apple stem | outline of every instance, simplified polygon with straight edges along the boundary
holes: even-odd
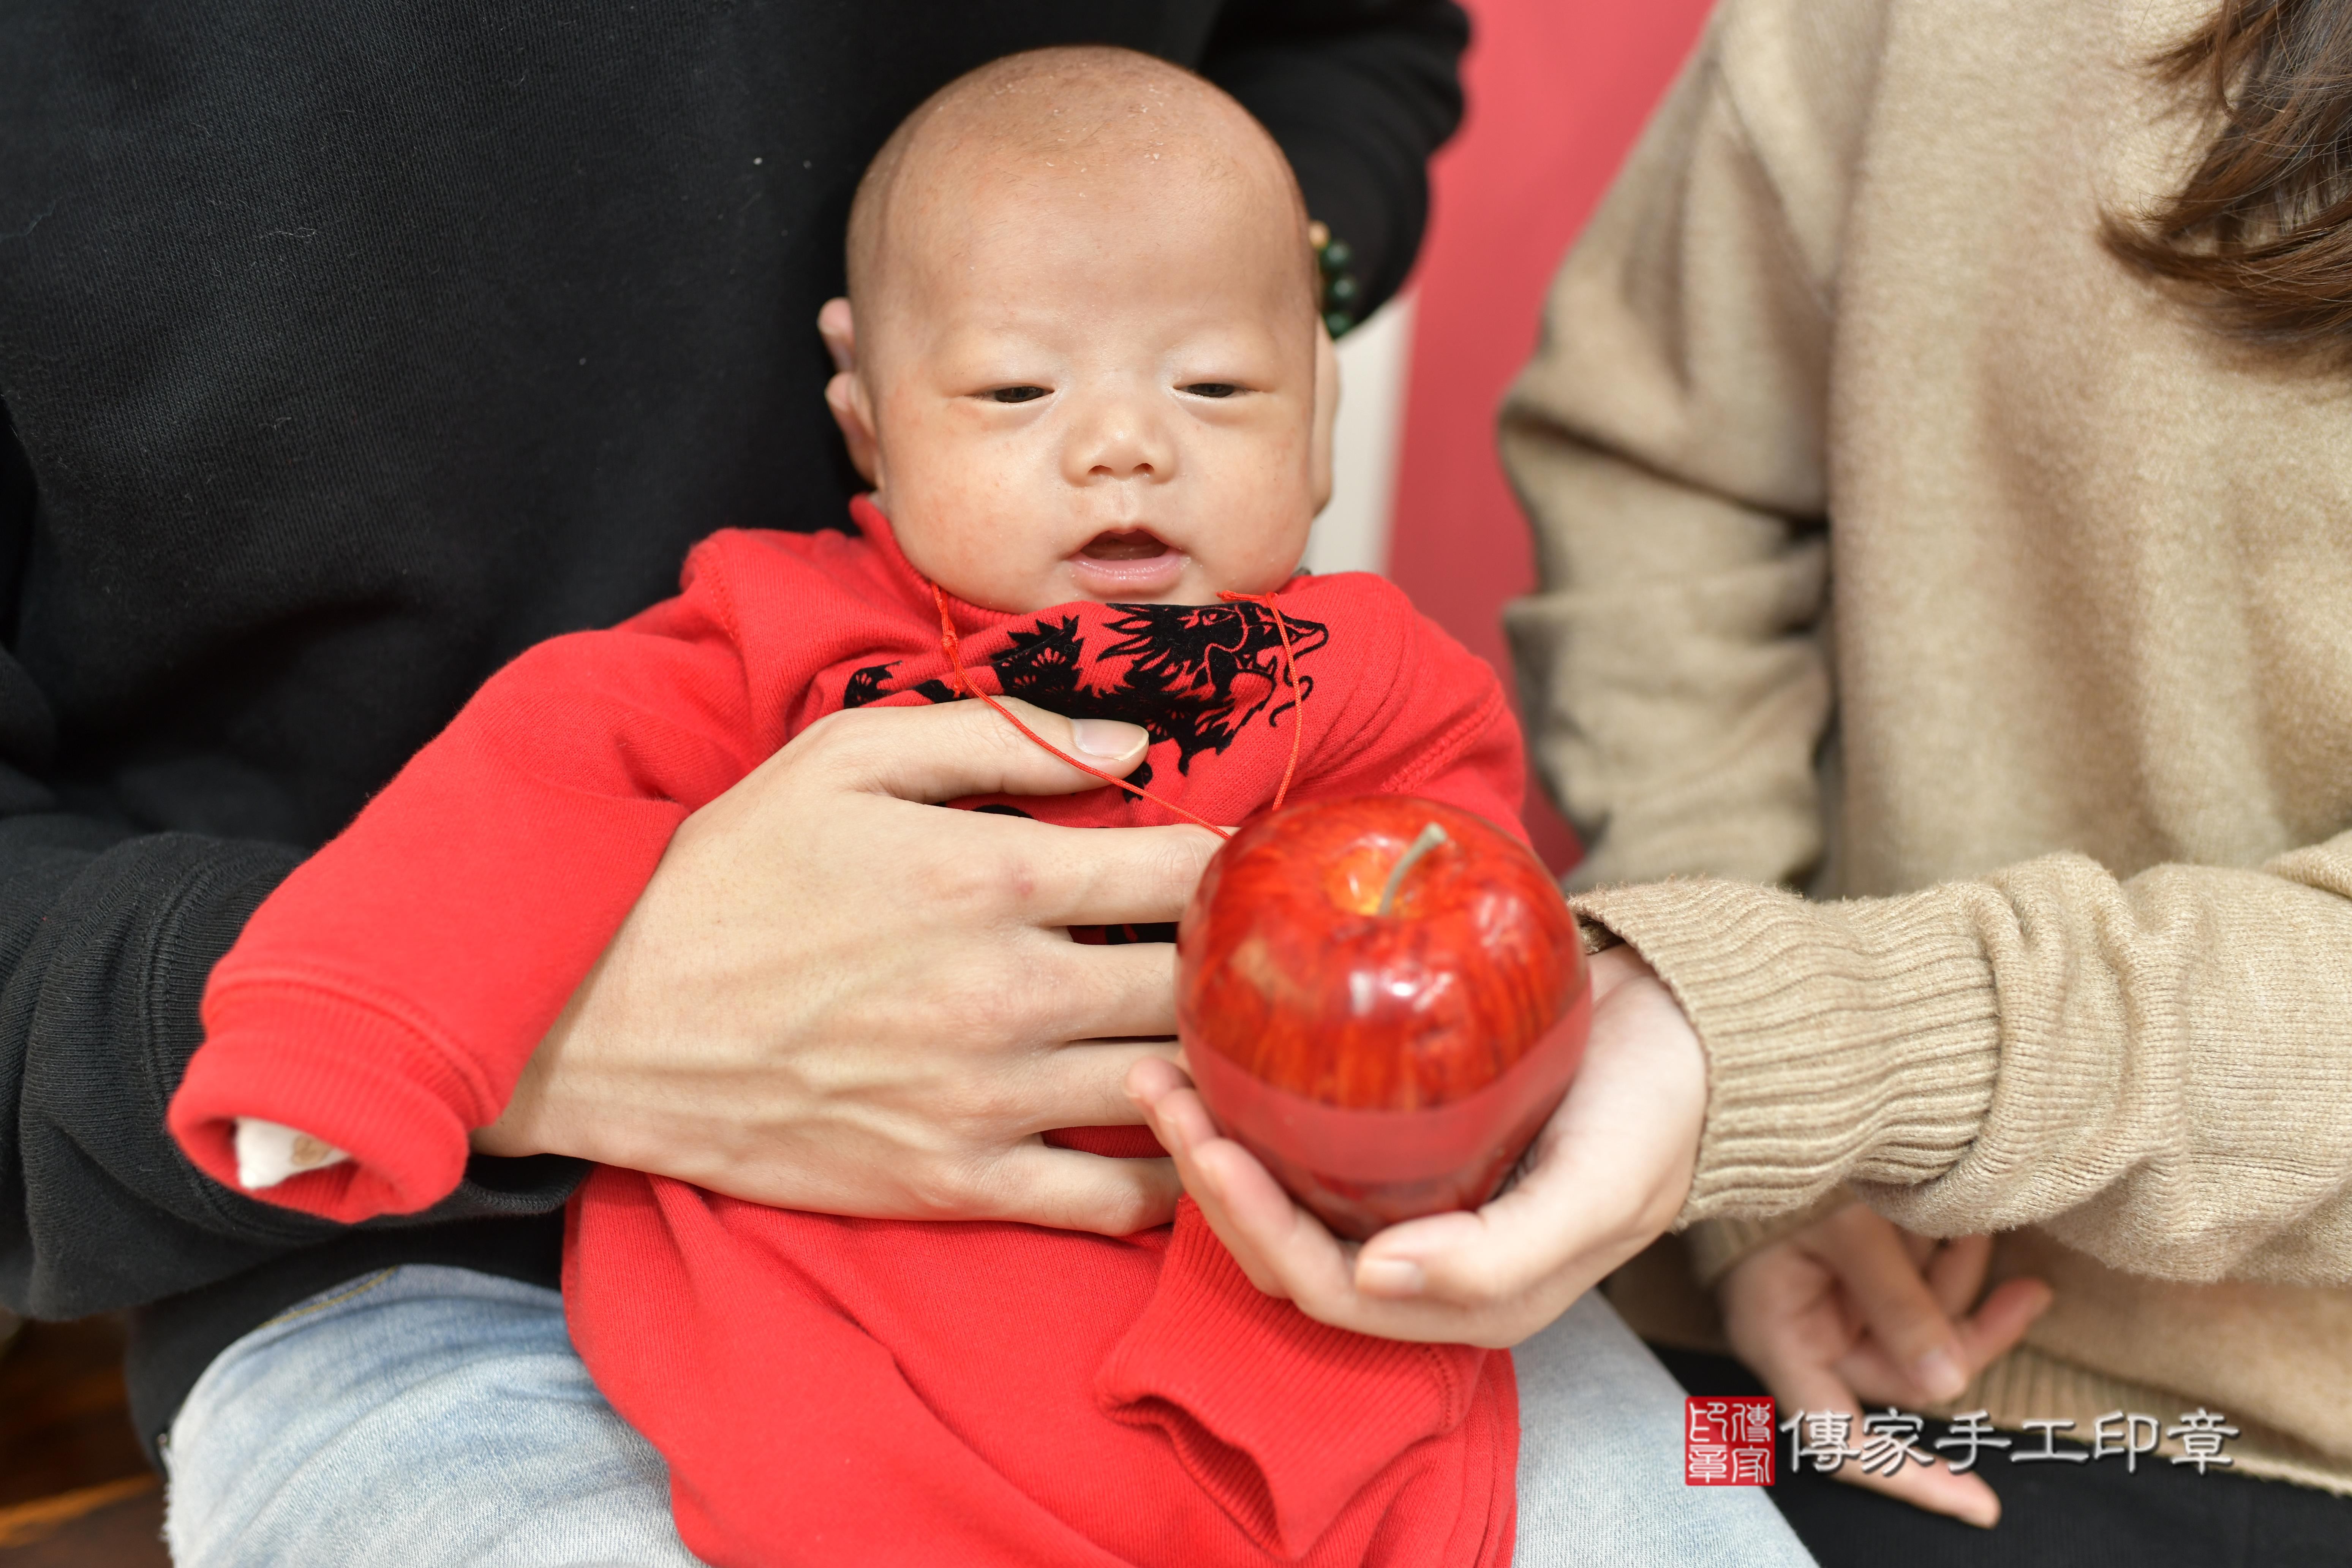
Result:
[[[1433,849],[1450,841],[1440,825],[1433,822],[1426,826],[1392,867],[1375,912],[1379,916],[1388,916],[1405,876],[1417,862]]]

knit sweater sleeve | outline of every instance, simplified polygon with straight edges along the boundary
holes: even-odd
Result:
[[[1741,100],[1723,63],[1759,8],[1722,8],[1553,284],[1538,351],[1507,398],[1501,425],[1505,463],[1535,528],[1541,588],[1506,611],[1535,758],[1586,845],[1571,887],[1701,873],[1795,885],[1808,879],[1826,851],[1817,772],[1832,705],[1826,635],[1826,382],[1838,161],[1843,129],[1815,118],[1851,100],[1853,17],[1828,17],[1807,47],[1779,58],[1833,79]],[[1707,1279],[1802,1220],[1804,1205],[1757,1220],[1706,1219],[1716,1208],[1694,1207],[1691,1253]],[[1816,171],[1792,191],[1775,167]]]
[[[1709,1055],[1710,1104],[1690,1215],[1759,1215],[1806,1204],[1843,1179],[1899,1224],[1945,1235],[2035,1225],[2116,1268],[2189,1281],[2239,1278],[2317,1285],[2352,1281],[2352,1052],[2343,1028],[2352,1005],[2352,832],[2249,869],[2163,864],[2120,880],[2084,857],[2061,854],[1898,898],[1813,904],[1775,889],[1699,879],[1609,889],[1585,897],[1583,910],[1637,946],[1685,1004]]]
[[[1502,442],[1506,463],[1535,529],[1541,589],[1507,612],[1536,757],[1587,845],[1579,886],[1700,871],[1796,884],[1824,852],[1816,762],[1828,725],[1825,408],[1835,190],[1789,191],[1780,167],[1822,163],[1823,127],[1761,119],[1781,155],[1767,156],[1755,121],[1722,69],[1726,34],[1747,25],[1755,7],[1728,7],[1717,17],[1555,281],[1538,351],[1505,405]],[[1837,61],[1832,26],[1820,48],[1802,51],[1820,71]],[[1834,93],[1779,95],[1835,103]]]
[[[1819,769],[1829,725],[1825,554],[1814,521],[1827,508],[1826,374],[1843,216],[1872,98],[1879,5],[1750,0],[1726,7],[1558,280],[1541,351],[1513,393],[1505,451],[1537,526],[1545,589],[1511,615],[1537,752],[1592,845],[1579,908],[1648,959],[1685,1006],[1708,1056],[1709,1105],[1686,1221],[1768,1218],[1805,1209],[1845,1184],[1891,1219],[1948,1236],[2032,1225],[2113,1267],[2177,1279],[2252,1279],[2315,1284],[2352,1280],[2352,1110],[2343,1021],[2352,1011],[2352,836],[2333,837],[2251,868],[2162,863],[2122,878],[2081,854],[2054,854],[1896,897],[1817,903],[1794,893],[1825,855]]]
[[[169,1109],[170,1126],[190,1159],[224,1185],[237,1185],[236,1122],[277,1123],[343,1152],[350,1161],[296,1174],[260,1194],[271,1203],[344,1223],[427,1208],[457,1186],[466,1165],[469,1133],[500,1114],[530,1055],[641,893],[681,821],[748,773],[781,739],[755,721],[723,580],[706,545],[685,594],[611,631],[578,634],[537,646],[498,674],[347,828],[265,899],[208,983],[201,1007],[205,1037]]]

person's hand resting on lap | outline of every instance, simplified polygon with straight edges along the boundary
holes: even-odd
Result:
[[[1857,1203],[1742,1259],[1725,1276],[1718,1291],[1731,1346],[1786,1409],[1852,1414],[1858,1435],[1864,1405],[1913,1409],[1958,1398],[1976,1373],[2015,1345],[2051,1300],[2050,1288],[2039,1279],[2015,1279],[1983,1292],[1992,1238],[1979,1235],[1942,1242],[1902,1229]],[[1908,1464],[1894,1476],[1868,1473],[1849,1463],[1834,1472],[1840,1479],[1986,1528],[2000,1518],[1999,1498],[1981,1476]]]

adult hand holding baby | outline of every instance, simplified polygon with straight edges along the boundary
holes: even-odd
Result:
[[[983,793],[1068,794],[1101,787],[976,701],[855,709],[822,719],[683,825],[622,929],[535,1054],[506,1113],[474,1140],[488,1153],[570,1153],[781,1207],[879,1218],[1006,1219],[1123,1236],[1171,1218],[1179,1187],[1169,1162],[1113,1160],[1042,1144],[1044,1131],[1139,1121],[1120,1085],[1139,1058],[1173,1055],[1174,1011],[1174,954],[1167,943],[1083,946],[1067,927],[1175,921],[1218,840],[1197,828],[1076,829],[929,806]],[[817,322],[837,368],[826,396],[895,543],[922,575],[970,605],[1034,610],[1080,598],[1215,603],[1220,590],[1266,593],[1290,579],[1328,489],[1336,367],[1317,312],[1305,208],[1279,150],[1237,105],[1213,96],[1175,120],[1169,79],[1143,88],[1164,177],[1037,180],[1002,139],[959,132],[934,149],[905,127],[878,155],[853,211],[846,251],[851,296],[827,303]],[[1122,777],[1144,759],[1146,731],[1127,722],[1065,720],[1009,700],[1045,739]],[[975,247],[977,193],[992,193],[1021,244]],[[1187,180],[1178,151],[1240,178]]]
[[[1100,781],[1049,755],[977,702],[842,711],[812,727],[683,825],[622,929],[536,1052],[505,1114],[473,1141],[488,1154],[562,1153],[677,1178],[751,1201],[864,1216],[1007,1219],[1118,1235],[1166,1221],[1179,1188],[1169,1161],[1109,1159],[1042,1145],[1043,1130],[1138,1121],[1120,1084],[1138,1059],[1171,1055],[1174,1020],[1172,950],[1161,943],[1087,947],[1067,939],[1067,926],[1174,921],[1217,841],[1191,826],[1088,831],[930,805],[992,791],[1050,795],[1098,787]],[[1073,721],[1012,703],[1041,735],[1114,774],[1143,759],[1146,731],[1114,721]]]
[[[473,1141],[486,1153],[570,1153],[782,1207],[867,1216],[1012,1220],[1123,1235],[1169,1219],[1178,1189],[1172,1167],[1045,1147],[1043,1131],[1138,1121],[1121,1080],[1174,1029],[1173,952],[1163,943],[1095,947],[1071,942],[1066,927],[1174,921],[1217,840],[1193,827],[1085,831],[928,806],[974,794],[1075,794],[1102,782],[1051,756],[980,703],[840,711],[811,727],[683,826],[624,926],[539,1048],[505,1114]],[[1171,83],[1155,78],[1142,100],[1170,129],[1168,179],[1006,180],[1001,139],[964,136],[929,152],[905,128],[878,155],[854,211],[846,248],[851,296],[828,302],[817,323],[837,367],[826,398],[899,548],[924,575],[971,605],[1036,609],[1081,598],[1214,603],[1220,590],[1263,594],[1289,580],[1328,485],[1337,364],[1318,313],[1305,208],[1279,150],[1237,104],[1208,96],[1194,121],[1171,120]],[[1130,724],[1037,715],[1042,736],[1122,777],[1143,760],[1146,732]],[[1018,246],[973,248],[978,192],[1030,230]],[[1230,175],[1202,184],[1176,176],[1178,144]]]
[[[1591,958],[1594,1015],[1585,1058],[1566,1098],[1528,1151],[1519,1179],[1477,1212],[1439,1215],[1392,1226],[1359,1246],[1339,1240],[1288,1195],[1248,1152],[1218,1133],[1199,1097],[1177,1066],[1156,1056],[1134,1064],[1128,1085],[1211,1225],[1260,1289],[1292,1300],[1310,1318],[1391,1339],[1507,1347],[1532,1336],[1675,1221],[1689,1189],[1706,1101],[1706,1063],[1696,1037],[1669,991],[1630,948],[1617,946]]]

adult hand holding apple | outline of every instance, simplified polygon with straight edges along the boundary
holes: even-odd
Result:
[[[1334,1232],[1360,1241],[1402,1219],[1476,1206],[1493,1195],[1565,1092],[1584,1047],[1591,1005],[1580,930],[1550,875],[1520,841],[1475,815],[1431,799],[1375,794],[1279,811],[1240,830],[1208,865],[1185,913],[1178,943],[1177,1016],[1188,1071],[1221,1130],[1248,1151]]]
[[[1445,1213],[1395,1225],[1360,1244],[1341,1241],[1291,1197],[1244,1147],[1220,1134],[1183,1070],[1158,1058],[1137,1062],[1127,1085],[1206,1218],[1260,1289],[1292,1300],[1309,1316],[1339,1327],[1399,1340],[1509,1346],[1543,1329],[1599,1279],[1639,1251],[1673,1222],[1689,1190],[1706,1098],[1706,1060],[1696,1036],[1670,993],[1632,949],[1619,946],[1590,959],[1594,1015],[1583,1060],[1566,1097],[1530,1146],[1520,1180],[1477,1211]]]

